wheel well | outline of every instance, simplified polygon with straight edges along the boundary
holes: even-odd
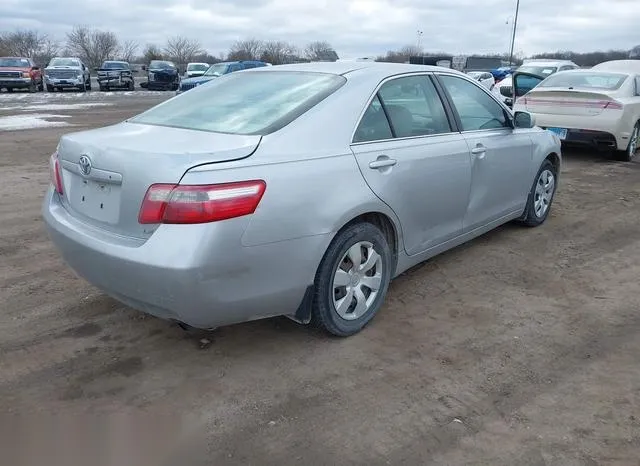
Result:
[[[394,224],[388,216],[379,212],[370,212],[368,213],[362,214],[348,222],[341,230],[354,224],[361,223],[370,223],[379,228],[384,235],[393,253],[393,265],[394,271],[397,262],[397,258],[399,247],[398,241],[399,241],[397,232]]]
[[[560,170],[560,160],[559,156],[555,153],[550,153],[546,158],[546,160],[549,160],[553,165],[556,170],[556,174],[559,174]]]

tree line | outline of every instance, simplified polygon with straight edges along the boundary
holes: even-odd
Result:
[[[215,56],[207,52],[198,40],[179,35],[168,38],[164,45],[148,44],[142,46],[134,40],[120,41],[115,32],[82,26],[75,26],[66,36],[65,41],[57,41],[39,31],[19,29],[12,32],[0,32],[0,56],[21,56],[33,58],[39,64],[46,65],[53,56],[76,56],[82,59],[92,68],[98,67],[105,60],[122,60],[134,63],[148,64],[152,60],[168,59],[180,65],[190,62],[216,63],[222,61],[251,60],[262,60],[275,65],[307,61],[334,61],[339,58],[331,44],[325,41],[313,41],[303,47],[284,41],[275,40],[267,41],[251,38],[235,41],[226,54]],[[631,50],[615,50],[580,53],[569,51],[559,51],[533,55],[530,58],[569,59],[581,66],[592,66],[603,61],[625,59],[640,48],[638,45]],[[377,57],[377,61],[405,63],[409,61],[409,56],[422,55],[430,56],[445,55],[453,55],[445,52],[427,53],[415,45],[407,45],[395,50],[391,50]],[[517,54],[513,57],[516,64],[521,63],[524,58],[524,54]],[[507,54],[501,56],[508,61]]]
[[[265,41],[253,38],[235,41],[226,55],[215,56],[207,52],[198,40],[179,35],[168,38],[164,45],[148,44],[142,47],[134,40],[120,41],[114,32],[76,25],[66,36],[65,41],[56,41],[47,35],[35,30],[16,30],[12,32],[0,32],[0,56],[19,56],[32,58],[39,64],[46,65],[54,56],[72,56],[81,58],[91,68],[99,67],[104,60],[121,60],[133,63],[147,64],[152,60],[170,60],[181,66],[189,62],[217,63],[221,61],[250,60],[262,60],[276,65],[304,61],[329,60],[336,61],[338,57],[331,45],[325,41],[313,41],[302,48],[285,41]]]

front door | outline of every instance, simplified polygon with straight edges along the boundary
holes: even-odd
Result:
[[[453,132],[439,96],[429,74],[399,77],[389,80],[382,85],[363,116],[355,134],[352,149],[361,171],[369,186],[378,197],[393,209],[401,223],[405,251],[411,256],[442,243],[461,234],[468,200],[471,178],[469,150],[464,138],[459,132]]]
[[[458,116],[460,128],[471,152],[472,178],[468,209],[465,220],[465,231],[469,231],[519,211],[523,211],[532,181],[531,165],[533,146],[528,129],[514,129],[507,111],[479,85],[460,77],[442,74],[438,77],[448,95]]]

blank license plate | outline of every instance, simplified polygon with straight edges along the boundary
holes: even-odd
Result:
[[[568,130],[566,128],[562,128],[548,127],[547,130],[555,134],[559,137],[560,140],[564,140],[566,139]]]

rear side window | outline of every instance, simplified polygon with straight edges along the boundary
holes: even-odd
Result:
[[[377,95],[376,95],[367,109],[364,114],[354,136],[353,142],[357,143],[362,142],[391,139],[393,136],[387,118]]]
[[[233,134],[251,134],[264,135],[276,131],[297,118],[343,85],[347,81],[344,77],[332,74],[312,72],[274,71],[254,72],[226,74],[192,90],[169,100],[129,120],[129,122]]]
[[[383,84],[362,119],[354,138],[354,142],[361,142],[388,139],[392,137],[400,138],[440,134],[452,132],[441,100],[433,84],[428,76],[421,75],[396,78]]]

